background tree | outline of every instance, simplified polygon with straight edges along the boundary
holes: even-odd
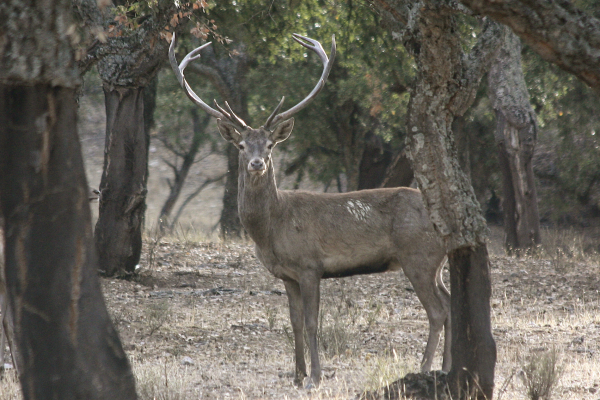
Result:
[[[17,1],[5,1],[0,6],[0,28],[6,41],[0,52],[0,203],[4,220],[7,292],[14,324],[22,387],[24,399],[66,398],[107,399],[136,399],[132,372],[116,332],[106,310],[97,275],[98,264],[93,242],[87,186],[76,127],[76,106],[75,95],[80,82],[75,56],[71,43],[75,40],[70,1],[56,0],[42,3]]]
[[[380,28],[380,17],[363,3],[327,1],[291,4],[276,1],[269,10],[268,18],[275,22],[258,26],[258,36],[266,39],[255,43],[251,51],[261,55],[249,75],[248,85],[252,87],[252,103],[256,102],[256,113],[264,120],[280,96],[285,95],[288,106],[297,102],[311,89],[315,78],[320,72],[319,60],[308,57],[290,38],[292,32],[300,32],[314,38],[328,38],[335,34],[339,52],[327,84],[313,105],[296,115],[298,132],[282,147],[291,154],[284,171],[288,174],[295,174],[299,182],[305,177],[320,181],[327,187],[343,176],[343,185],[339,184],[341,191],[378,186],[383,182],[383,172],[379,180],[366,182],[374,176],[371,168],[380,168],[384,171],[400,148],[404,137],[404,115],[408,98],[406,87],[414,75],[410,66],[410,59],[402,47],[390,39]],[[402,59],[402,68],[398,68],[398,56]]]
[[[536,116],[531,106],[521,64],[521,46],[519,38],[513,32],[507,32],[504,41],[488,74],[489,95],[496,114],[496,128],[495,137],[498,148],[498,157],[503,179],[503,196],[502,207],[504,212],[505,244],[507,250],[512,251],[534,247],[541,244],[540,225],[537,201],[538,201],[533,168],[533,159],[538,129]]]
[[[251,126],[251,117],[248,110],[246,76],[250,61],[250,57],[242,40],[238,39],[229,51],[218,46],[211,46],[204,51],[202,62],[191,64],[189,70],[209,79],[221,96],[223,102],[227,102],[238,116]],[[227,161],[227,172],[223,202],[223,207],[220,220],[221,231],[220,236],[226,240],[241,237],[243,229],[240,222],[237,207],[238,177],[238,150],[231,144],[227,144],[225,150]],[[214,14],[219,15],[218,6]]]
[[[108,28],[106,41],[96,53],[101,55],[98,61],[98,71],[103,83],[107,116],[105,158],[103,174],[99,189],[101,193],[98,219],[95,231],[95,237],[101,271],[108,276],[132,274],[139,262],[142,244],[142,235],[147,190],[149,134],[152,113],[145,109],[155,103],[146,95],[156,93],[145,88],[151,85],[166,56],[170,33],[164,28],[174,29],[190,17],[194,9],[202,9],[206,3],[201,1],[180,7],[178,3],[171,0],[161,0],[154,2],[137,2],[124,0],[115,2],[115,8],[107,8],[103,15],[87,13],[84,17],[95,18],[94,23]]]

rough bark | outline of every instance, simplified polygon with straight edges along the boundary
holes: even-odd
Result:
[[[108,276],[132,274],[141,256],[143,222],[145,210],[148,152],[148,139],[144,127],[144,88],[124,88],[112,90],[104,87],[107,119],[106,132],[104,168],[99,190],[100,194],[99,215],[95,231],[96,244],[102,273]]]
[[[71,2],[66,0],[39,2],[12,0],[0,4],[0,149],[0,205],[4,219],[5,237],[5,275],[10,309],[13,319],[20,378],[24,399],[136,399],[135,386],[131,369],[106,309],[97,274],[98,263],[93,242],[87,185],[76,127],[76,110],[75,95],[79,82],[71,41]],[[13,70],[13,62],[20,64]]]
[[[600,21],[577,8],[573,2],[566,0],[461,0],[462,3],[476,12],[490,17],[510,27],[521,39],[535,50],[544,59],[555,64],[576,76],[598,92],[600,92]]]
[[[491,293],[491,285],[489,259],[485,243],[476,246],[460,248],[449,252],[450,277],[452,294],[451,299],[451,320],[453,345],[451,350],[453,363],[453,368],[449,376],[450,391],[455,394],[457,399],[468,399],[477,398],[492,399],[494,383],[494,371],[496,359],[496,348],[494,340],[491,334],[491,310],[489,300]],[[483,389],[483,394],[479,389]]]
[[[418,78],[411,92],[408,114],[407,154],[413,165],[416,180],[421,190],[433,224],[444,240],[449,257],[452,299],[452,353],[459,355],[453,361],[449,379],[454,398],[465,398],[465,393],[471,393],[471,398],[492,399],[494,384],[495,344],[491,331],[489,308],[490,295],[489,264],[485,241],[487,228],[470,182],[459,166],[456,147],[452,131],[452,124],[456,117],[462,115],[473,102],[480,80],[500,43],[501,29],[497,24],[486,21],[477,43],[468,55],[463,52],[453,3],[432,1],[410,2],[378,0],[372,2],[380,9],[388,21],[393,35],[404,40],[405,47],[414,55]],[[463,299],[469,299],[469,303],[463,303]]]
[[[98,72],[103,82],[107,115],[107,124],[104,169],[100,188],[101,192],[98,222],[95,229],[96,243],[100,258],[100,270],[108,276],[132,274],[140,258],[146,195],[149,131],[146,122],[149,115],[144,113],[144,88],[152,85],[157,73],[166,57],[169,43],[160,37],[160,32],[168,22],[168,18],[172,15],[176,8],[175,2],[160,0],[157,5],[158,9],[156,14],[142,22],[140,26],[124,35],[112,37],[103,46],[103,56],[98,62]]]
[[[223,102],[227,101],[234,112],[249,125],[251,125],[247,101],[247,90],[245,84],[246,75],[250,60],[244,45],[240,44],[236,49],[236,56],[228,54],[221,56],[216,55],[212,46],[202,52],[202,62],[197,62],[188,66],[188,70],[195,72],[209,79],[221,96]],[[243,229],[239,217],[237,204],[238,190],[238,159],[239,151],[233,145],[228,143],[226,151],[228,166],[223,202],[223,207],[220,220],[221,230],[220,237],[225,240],[229,240],[242,237]]]
[[[536,142],[537,126],[535,114],[529,102],[529,97],[521,66],[521,47],[519,38],[513,33],[509,32],[488,74],[488,85],[492,104],[496,113],[497,124],[495,138],[498,149],[503,182],[503,197],[502,206],[504,211],[505,245],[508,251],[530,248],[539,244],[541,239],[537,199],[532,160]]]
[[[118,337],[106,310],[97,275],[97,260],[93,244],[87,184],[76,129],[76,106],[74,89],[39,84],[28,86],[8,85],[0,85],[0,187],[2,212],[6,219],[6,278],[16,338],[23,392],[26,399],[62,398],[85,399],[131,399],[136,397],[132,374]]]

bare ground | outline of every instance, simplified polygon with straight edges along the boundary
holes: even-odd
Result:
[[[138,375],[154,368],[147,381],[139,378],[140,391],[156,385],[159,392],[174,390],[184,398],[270,398],[356,398],[366,389],[374,389],[417,370],[427,336],[427,321],[424,311],[402,273],[389,273],[323,281],[321,337],[325,379],[320,389],[312,392],[296,389],[292,384],[293,359],[286,299],[283,285],[263,268],[254,256],[252,246],[245,244],[198,243],[181,238],[155,240],[147,240],[140,275],[131,281],[102,280],[107,302]],[[504,391],[496,396],[510,399],[525,398],[522,369],[530,356],[556,348],[562,372],[555,399],[598,399],[600,379],[599,328],[600,287],[598,258],[586,258],[575,249],[568,255],[516,258],[492,254],[493,297],[492,301],[494,333],[498,348],[497,386]],[[437,369],[442,361],[438,351]],[[567,238],[567,244],[578,240]]]
[[[410,372],[418,371],[428,332],[426,315],[402,272],[361,276],[324,281],[322,285],[321,349],[324,379],[320,389],[309,391],[295,388],[292,383],[293,357],[286,297],[282,283],[271,276],[258,262],[249,243],[222,244],[210,236],[210,228],[218,220],[222,187],[214,184],[192,204],[183,219],[187,228],[180,227],[172,238],[156,238],[150,232],[146,238],[139,274],[131,280],[103,279],[102,283],[107,303],[137,376],[138,391],[143,399],[354,399],[365,391],[380,388]],[[496,399],[526,399],[523,368],[530,358],[555,349],[559,357],[560,377],[553,399],[600,399],[600,261],[597,231],[585,234],[546,232],[544,249],[537,256],[507,257],[501,247],[501,230],[493,228],[490,244],[493,282],[492,323],[498,350],[498,361],[496,371]],[[102,163],[103,113],[86,112],[82,117],[82,142],[90,184],[97,187]],[[159,147],[151,153],[150,168],[149,231],[165,196],[165,181],[169,171],[160,158],[164,156]],[[21,399],[14,373],[8,370],[0,384],[0,399]],[[225,164],[219,159],[200,162],[191,178],[193,182],[222,170]],[[82,110],[99,109],[82,99]],[[434,368],[441,368],[441,354],[439,350]]]
[[[427,336],[427,320],[424,312],[403,273],[387,273],[323,281],[322,289],[321,343],[325,378],[320,388],[311,392],[292,386],[293,359],[286,299],[283,285],[263,268],[254,256],[252,245],[197,242],[189,238],[150,238],[146,241],[139,275],[130,280],[102,279],[107,303],[137,376],[139,393],[143,399],[297,399],[352,399],[417,370]],[[560,238],[562,251],[554,254],[515,258],[501,254],[498,241],[490,243],[493,281],[493,327],[498,349],[496,398],[526,399],[522,369],[530,356],[557,349],[561,372],[554,399],[598,399],[600,380],[600,301],[599,258],[576,252],[582,247],[577,235],[571,233]],[[3,398],[20,398],[9,370],[0,387]],[[439,351],[434,368],[440,368],[441,358]]]

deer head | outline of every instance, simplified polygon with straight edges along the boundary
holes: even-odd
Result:
[[[203,45],[190,52],[178,66],[174,51],[176,40],[175,33],[169,49],[169,56],[170,62],[180,84],[190,99],[207,113],[217,118],[218,128],[223,138],[233,144],[239,149],[241,159],[247,164],[247,171],[253,175],[262,175],[266,172],[271,161],[271,153],[274,146],[288,138],[292,132],[294,121],[291,116],[305,107],[313,100],[323,87],[331,70],[336,52],[335,36],[332,36],[331,55],[329,59],[320,43],[315,40],[296,34],[292,35],[294,40],[319,55],[324,67],[321,77],[316,85],[309,95],[299,103],[285,112],[279,112],[286,97],[283,97],[264,125],[257,129],[253,129],[234,113],[226,101],[224,109],[214,100],[215,109],[211,108],[194,93],[185,79],[184,70],[190,62],[200,57],[200,51],[211,43],[210,42]]]
[[[223,138],[236,146],[240,152],[240,159],[244,161],[247,166],[247,171],[252,175],[264,175],[268,168],[271,162],[271,153],[275,145],[287,139],[290,135],[292,131],[294,123],[294,119],[290,118],[277,125],[272,131],[263,126],[258,129],[246,129],[239,132],[233,124],[223,120],[217,120],[219,130]]]

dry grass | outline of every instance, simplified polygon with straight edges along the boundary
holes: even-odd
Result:
[[[323,281],[322,287],[321,342],[324,380],[320,388],[309,392],[295,388],[292,383],[293,358],[291,344],[285,332],[291,331],[283,285],[263,268],[255,258],[251,244],[196,243],[189,231],[184,239],[181,233],[171,237],[148,240],[140,276],[136,281],[102,280],[109,308],[134,367],[141,399],[353,399],[365,391],[384,386],[407,373],[418,371],[428,332],[426,314],[401,272]],[[528,363],[554,349],[561,368],[560,380],[554,386],[553,399],[597,400],[600,395],[600,257],[585,248],[586,238],[578,237],[575,232],[555,234],[534,256],[506,257],[497,242],[500,233],[494,229],[490,246],[493,278],[492,320],[498,351],[496,374],[496,399],[529,400],[525,380]],[[20,399],[14,377],[9,371],[0,383],[1,398]],[[440,368],[442,352],[439,348],[434,368]],[[561,247],[563,253],[552,252]]]

